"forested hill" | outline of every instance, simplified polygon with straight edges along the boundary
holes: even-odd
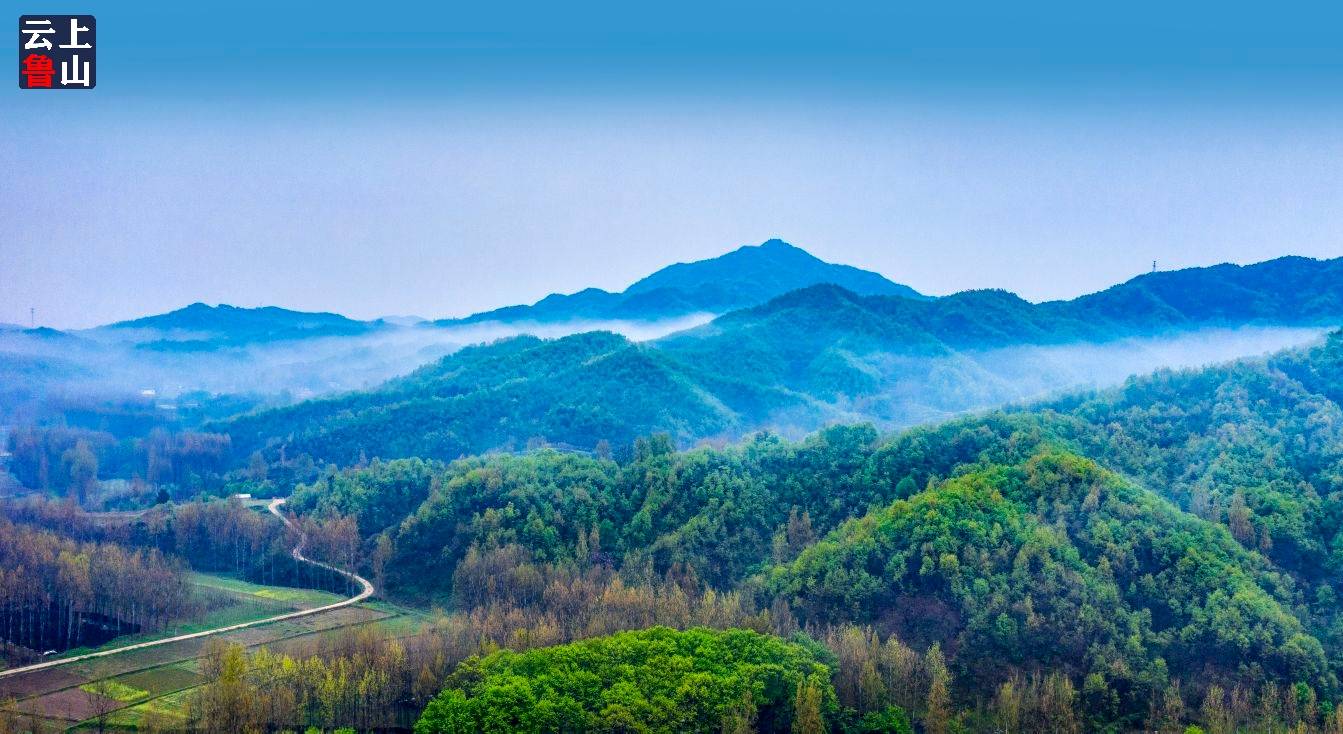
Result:
[[[1166,371],[1111,389],[1012,412],[997,412],[882,437],[869,426],[834,426],[795,444],[764,434],[734,447],[676,452],[665,439],[641,439],[630,456],[617,460],[550,451],[471,458],[444,465],[416,460],[377,462],[324,476],[297,491],[291,502],[301,512],[353,517],[391,595],[447,603],[498,635],[560,642],[657,624],[745,627],[787,636],[803,627],[835,653],[832,671],[839,703],[865,716],[897,704],[929,729],[958,716],[969,730],[1094,731],[1183,730],[1183,722],[1213,723],[1209,731],[1301,721],[1316,729],[1343,696],[1343,603],[1343,332],[1314,347],[1202,370]],[[943,701],[909,681],[912,650],[946,655],[951,691]],[[1012,716],[1055,716],[1053,725],[1013,728]]]
[[[1064,303],[1046,304],[1084,319],[1094,318],[1132,324],[1180,326],[1191,323],[1334,323],[1343,308],[1343,258],[1323,260],[1301,257],[1285,257],[1248,266],[1222,265],[1147,274],[1100,292]]]
[[[437,321],[440,326],[490,321],[507,322],[558,322],[582,320],[654,320],[700,313],[720,313],[761,303],[789,291],[828,282],[865,295],[887,295],[918,299],[926,298],[910,287],[892,282],[878,274],[846,265],[828,263],[782,240],[772,239],[758,246],[746,246],[712,259],[671,265],[643,278],[619,294],[593,288],[567,295],[553,294],[532,305],[512,306],[474,314],[464,318]]]
[[[732,437],[763,427],[799,434],[834,420],[871,420],[885,427],[903,426],[1032,398],[1080,384],[1114,382],[1167,364],[1170,352],[1203,355],[1197,347],[1171,341],[1200,328],[1318,326],[1343,323],[1343,260],[1318,261],[1293,257],[1252,266],[1228,266],[1148,275],[1079,300],[1033,304],[1004,291],[973,291],[931,300],[859,295],[834,285],[816,285],[722,316],[709,324],[641,346],[616,335],[592,332],[547,342],[526,336],[464,350],[372,391],[343,395],[240,418],[216,427],[229,433],[241,455],[284,444],[288,455],[310,454],[316,461],[355,462],[360,457],[433,456],[442,460],[493,449],[520,449],[535,439],[590,450],[602,443],[624,446],[641,434],[668,432],[680,444],[703,438]],[[1206,355],[1190,358],[1189,365],[1256,353],[1309,339],[1308,333],[1272,333],[1258,341],[1234,334],[1217,336]]]
[[[448,459],[492,449],[521,450],[534,437],[591,450],[602,440],[616,446],[652,432],[669,431],[681,438],[733,434],[744,428],[743,415],[760,415],[784,406],[805,405],[805,398],[746,379],[732,380],[690,369],[662,351],[607,332],[591,332],[555,340],[519,337],[484,346],[468,348],[373,391],[347,394],[237,418],[209,429],[229,432],[240,456],[258,449],[278,450],[272,437],[283,437],[288,456],[307,454],[318,460],[347,464],[365,457],[421,456]]]
[[[934,300],[866,297],[831,286],[819,286],[794,292],[757,306],[728,314],[701,328],[667,338],[668,342],[682,343],[721,333],[736,341],[749,329],[778,335],[794,324],[789,336],[805,335],[814,340],[865,338],[883,350],[905,353],[944,349],[977,349],[1022,344],[1065,343],[1080,340],[1095,341],[1206,326],[1285,325],[1336,326],[1343,318],[1343,258],[1323,261],[1292,256],[1249,266],[1226,265],[1143,275],[1106,290],[1067,301],[1034,304],[1004,290],[966,291]]]

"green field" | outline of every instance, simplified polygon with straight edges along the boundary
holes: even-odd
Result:
[[[26,692],[17,696],[16,708],[22,711],[39,709],[51,730],[90,732],[98,729],[91,717],[91,694],[106,696],[118,703],[107,723],[114,730],[171,729],[184,723],[190,697],[201,683],[198,656],[210,637],[161,647],[132,651],[90,662],[35,673],[27,679]],[[352,627],[376,627],[397,636],[407,636],[422,631],[423,614],[397,605],[378,602],[352,606],[307,617],[219,635],[254,650],[262,646],[283,654],[303,654],[313,639],[339,634]]]
[[[200,683],[198,653],[205,643],[204,639],[130,652],[35,674],[51,682],[37,685],[29,695],[19,695],[20,707],[39,704],[51,726],[72,731],[94,731],[91,721],[70,725],[88,714],[86,693],[104,696],[120,703],[108,721],[109,726],[123,730],[170,727],[184,723],[188,697]],[[96,649],[110,649],[144,641],[268,618],[292,611],[329,605],[346,597],[319,590],[260,585],[226,574],[190,573],[189,578],[207,611],[198,618],[184,621],[158,633],[121,636]],[[225,634],[224,639],[236,639],[251,647],[262,645],[281,650],[309,636],[333,634],[348,626],[376,625],[398,635],[413,633],[419,626],[423,614],[388,602],[377,601],[302,618]],[[95,651],[95,647],[64,652],[69,655]],[[68,681],[70,672],[80,676],[83,682]],[[367,620],[369,614],[386,617]]]
[[[111,715],[108,720],[109,725],[125,729],[138,730],[145,722],[146,716],[157,717],[161,722],[182,723],[186,718],[187,701],[192,691],[188,688],[149,700],[139,704],[118,710]]]
[[[250,597],[259,600],[269,601],[293,609],[309,609],[338,602],[347,597],[320,590],[290,587],[260,585],[243,580],[231,575],[194,573],[189,574],[190,582],[204,589],[213,589],[231,593],[243,598]]]
[[[136,702],[146,698],[150,695],[149,691],[139,689],[118,680],[104,680],[106,681],[93,682],[81,685],[80,689],[90,693],[108,697],[124,703]]]
[[[319,590],[259,585],[225,574],[210,574],[191,572],[188,580],[196,587],[199,597],[209,610],[199,618],[179,622],[166,629],[150,633],[119,636],[99,646],[74,648],[61,653],[61,658],[120,647],[127,645],[259,620],[297,610],[315,608],[340,601],[346,597]]]
[[[121,676],[117,680],[123,684],[131,687],[148,691],[150,695],[159,696],[193,686],[200,682],[202,678],[183,664],[154,668]]]
[[[148,691],[148,699],[119,699],[131,704],[114,712],[107,721],[110,727],[127,730],[139,730],[146,727],[151,719],[156,726],[180,725],[185,723],[188,701],[202,679],[194,672],[200,661],[194,659],[168,666],[151,669],[116,677],[112,690]],[[361,606],[393,615],[389,617],[365,623],[396,635],[410,635],[422,629],[422,613],[392,604],[374,603]],[[309,634],[324,635],[338,633],[341,627]],[[90,731],[90,725],[86,722],[83,727],[75,727],[76,731]],[[282,650],[284,646],[282,642],[268,646]],[[299,632],[292,640],[308,636]]]

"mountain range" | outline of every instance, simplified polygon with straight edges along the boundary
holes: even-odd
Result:
[[[44,350],[0,356],[0,399],[45,383],[65,402],[49,413],[0,413],[7,425],[5,484],[79,499],[77,466],[93,466],[102,508],[136,509],[123,537],[175,532],[238,564],[235,503],[216,502],[218,523],[186,497],[284,496],[329,554],[335,545],[394,602],[453,609],[449,635],[491,648],[534,641],[550,652],[495,677],[487,696],[478,673],[516,653],[470,658],[446,680],[477,695],[478,722],[512,706],[520,718],[540,708],[526,693],[563,679],[592,711],[612,711],[572,646],[544,645],[653,625],[751,627],[825,655],[837,731],[925,731],[1193,731],[1190,720],[1216,731],[1343,731],[1343,588],[1343,330],[1321,335],[1343,322],[1343,261],[1289,257],[1247,266],[1224,265],[1148,275],[1072,300],[1033,304],[1003,290],[969,291],[929,300],[857,275],[859,291],[828,278],[770,295],[687,330],[640,342],[609,331],[504,338],[429,357],[448,335],[508,333],[490,321],[445,326],[355,321],[331,314],[203,306],[79,333],[33,330],[0,333],[0,344]],[[265,373],[290,386],[316,361],[367,376],[399,344],[419,368],[360,390],[301,400],[198,395],[178,399],[190,413],[165,426],[161,396],[147,389],[121,406],[103,395],[68,401],[69,373],[105,379],[111,364],[139,381],[153,368],[167,376],[218,370],[251,390]],[[645,293],[747,292],[742,272],[699,263],[662,270]],[[743,730],[761,721],[748,690],[730,727],[712,710],[698,730]],[[757,263],[797,257],[781,242],[743,251]],[[434,716],[455,722],[468,693],[450,688]],[[765,267],[761,295],[796,282]],[[628,673],[628,648],[610,644],[611,663]],[[784,703],[816,695],[772,683]],[[1232,359],[1304,343],[1264,358]],[[877,429],[923,424],[884,436]]]
[[[362,455],[454,457],[494,449],[518,448],[534,438],[589,450],[602,440],[619,445],[651,432],[667,432],[682,444],[705,438],[730,438],[761,427],[801,434],[833,420],[870,420],[886,426],[907,425],[1032,397],[1075,385],[1120,381],[1127,375],[1170,365],[1172,351],[1193,354],[1186,365],[1253,354],[1306,340],[1343,321],[1343,261],[1286,258],[1249,266],[1228,265],[1145,275],[1107,290],[1068,301],[1033,304],[1005,291],[971,291],[935,299],[858,294],[831,283],[803,288],[653,342],[636,343],[614,334],[595,331],[554,340],[520,337],[468,348],[370,391],[332,397],[242,417],[215,428],[229,432],[236,446],[249,450],[288,442],[289,451],[340,462]],[[1190,339],[1214,340],[1214,349],[1192,350]]]
[[[554,324],[573,321],[653,321],[690,315],[717,314],[762,303],[787,292],[819,284],[833,284],[858,294],[928,299],[910,287],[892,282],[879,274],[846,265],[828,263],[782,240],[773,239],[756,246],[745,246],[715,258],[667,266],[640,280],[619,294],[591,287],[574,294],[552,294],[531,305],[508,306],[463,317],[429,321],[415,316],[390,316],[373,320],[358,320],[334,313],[299,311],[272,306],[253,308],[195,303],[173,311],[66,333],[102,340],[122,340],[139,344],[142,348],[187,351],[314,338],[358,336],[398,328],[448,327],[489,323],[523,323]],[[0,331],[37,334],[56,330],[36,330],[0,323]]]
[[[776,238],[757,246],[745,246],[716,258],[667,266],[616,294],[591,287],[572,295],[553,294],[531,305],[519,305],[426,323],[450,326],[490,322],[554,324],[569,321],[648,321],[686,315],[740,313],[719,325],[749,321],[768,310],[781,311],[800,301],[774,301],[777,297],[825,284],[858,296],[899,297],[884,301],[868,301],[867,309],[884,312],[887,321],[910,318],[939,339],[993,340],[999,324],[1008,331],[998,335],[1005,342],[1059,340],[1103,335],[1117,328],[1180,328],[1189,325],[1327,321],[1337,307],[1336,283],[1343,274],[1343,258],[1323,261],[1290,256],[1250,266],[1225,265],[1146,274],[1100,292],[1067,301],[1033,304],[1006,291],[967,291],[936,300],[870,271],[826,262]],[[175,311],[109,324],[83,333],[140,336],[147,342],[174,341],[203,348],[204,344],[233,345],[335,336],[356,336],[389,329],[425,327],[425,320],[397,316],[363,322],[334,313],[304,312],[270,306],[253,308],[195,303]],[[968,324],[985,331],[951,333]],[[38,332],[8,326],[5,331]]]
[[[255,308],[197,303],[169,312],[77,331],[0,327],[0,378],[13,377],[0,393],[0,424],[15,415],[57,417],[42,404],[52,396],[137,395],[148,389],[167,396],[196,391],[251,394],[270,402],[376,385],[471,343],[531,331],[553,336],[571,334],[595,323],[644,340],[695,324],[740,305],[753,305],[790,290],[820,283],[836,283],[863,294],[889,294],[920,298],[916,292],[870,272],[825,262],[779,240],[742,248],[717,258],[667,267],[634,284],[622,295],[591,290],[571,296],[552,295],[536,306],[520,306],[434,323],[416,317],[394,316],[365,321],[331,313],[311,313],[271,306]]]
[[[20,330],[0,333],[0,374],[14,378],[0,396],[0,415],[50,415],[39,406],[46,396],[164,387],[172,394],[191,390],[276,396],[254,402],[273,405],[328,392],[329,396],[213,424],[245,451],[291,443],[290,450],[325,459],[413,455],[444,457],[523,446],[534,439],[591,450],[601,440],[622,446],[640,435],[664,431],[683,444],[702,439],[729,439],[764,427],[795,436],[833,421],[869,420],[893,428],[1044,395],[1063,388],[1117,382],[1132,373],[1254,354],[1301,342],[1343,321],[1343,261],[1286,257],[1250,266],[1225,265],[1143,275],[1108,289],[1067,301],[1032,303],[1006,291],[982,290],[931,298],[868,271],[824,262],[780,240],[771,240],[708,260],[665,267],[617,294],[593,290],[459,319],[427,323],[397,319],[355,320],[337,314],[196,304],[171,312],[82,331]],[[567,334],[556,339],[516,336],[459,350],[460,344],[541,327],[563,335],[591,321],[642,320],[728,310],[701,326],[643,343],[609,332]]]

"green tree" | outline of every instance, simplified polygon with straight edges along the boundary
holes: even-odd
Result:
[[[679,632],[661,626],[521,652],[502,651],[463,662],[447,681],[447,687],[428,704],[415,727],[417,732],[511,731],[524,732],[635,729],[652,732],[713,732],[750,727],[752,717],[761,732],[787,732],[795,720],[824,727],[824,714],[837,706],[828,670],[808,647],[746,630],[715,631],[700,628]]]

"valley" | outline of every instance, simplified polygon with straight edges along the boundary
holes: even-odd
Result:
[[[0,734],[1343,734],[1343,165],[1343,4],[1136,3],[401,3],[85,2],[18,17],[19,84],[1,93],[0,282]]]
[[[230,731],[283,728],[591,730],[649,721],[662,731],[815,727],[838,731],[1120,731],[1199,722],[1224,733],[1257,725],[1334,733],[1343,727],[1343,587],[1343,331],[1340,261],[1289,260],[1153,274],[1071,301],[1032,304],[1000,290],[931,297],[846,270],[869,294],[825,283],[804,286],[644,342],[606,331],[514,336],[462,347],[368,388],[313,397],[205,392],[164,412],[163,397],[36,392],[10,405],[4,509],[9,549],[47,588],[18,575],[7,618],[18,639],[71,641],[49,661],[20,642],[0,680],[4,726],[63,730]],[[403,330],[477,327],[346,321],[333,315],[197,308],[116,328],[157,344],[188,316],[219,345],[191,344],[188,354],[269,342],[291,349]],[[108,574],[124,567],[159,576],[181,596],[167,617],[113,604]],[[675,645],[728,646],[720,665],[691,654],[688,670],[704,687],[692,696],[657,656]],[[832,267],[780,242],[731,254]],[[706,268],[675,266],[652,280],[685,289]],[[134,629],[147,629],[79,646],[96,629]]]

